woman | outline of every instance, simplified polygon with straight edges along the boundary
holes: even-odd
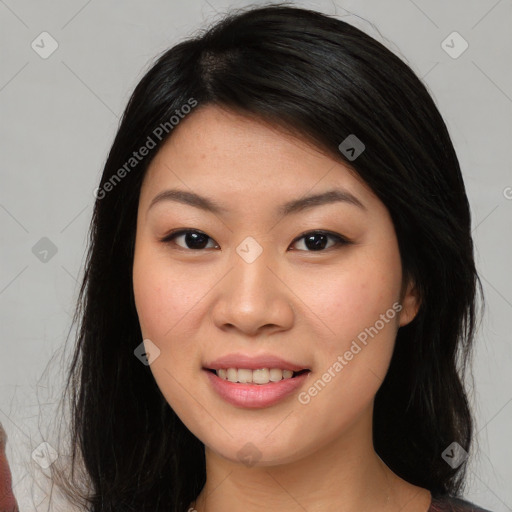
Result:
[[[482,289],[474,266],[470,211],[458,161],[445,125],[424,85],[400,59],[365,33],[333,17],[283,4],[234,12],[207,31],[168,50],[144,76],[129,101],[97,189],[87,265],[76,316],[81,326],[67,385],[71,401],[73,466],[82,467],[86,479],[68,482],[69,495],[92,511],[128,511],[313,510],[434,512],[440,510],[482,510],[461,498],[474,425],[463,382],[476,327],[476,291]],[[52,465],[55,480],[64,486],[57,464]]]

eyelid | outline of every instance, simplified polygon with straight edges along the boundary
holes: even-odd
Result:
[[[173,242],[174,238],[189,233],[197,233],[206,236],[210,240],[212,240],[218,245],[216,241],[204,232],[198,229],[194,228],[178,228],[167,233],[166,235],[159,239],[159,241],[165,244],[169,244]],[[182,246],[177,246],[178,249],[189,252],[196,252],[196,253],[204,251],[204,249],[198,250],[189,249],[181,247]]]
[[[295,238],[291,243],[291,246],[307,235],[319,234],[323,234],[335,240],[335,244],[327,249],[316,251],[309,251],[299,250],[299,252],[319,253],[326,252],[332,249],[339,247],[353,244],[353,241],[342,235],[328,230],[318,229],[314,229],[310,230],[306,230]],[[201,230],[193,228],[179,228],[169,232],[163,237],[158,240],[165,244],[171,243],[176,237],[192,232],[201,234],[214,241],[218,245],[215,240]],[[189,252],[194,252],[198,253],[203,251],[206,249],[189,249],[178,246],[179,249]]]
[[[343,245],[347,245],[353,243],[350,239],[342,235],[328,230],[320,229],[314,229],[312,230],[308,230],[297,236],[291,243],[293,244],[303,238],[307,235],[319,234],[323,234],[332,238],[337,239],[339,243]],[[314,251],[305,251],[308,252],[316,252]],[[324,252],[323,250],[318,252]]]

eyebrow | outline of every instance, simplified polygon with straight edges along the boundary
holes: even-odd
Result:
[[[367,210],[366,206],[356,197],[348,191],[340,189],[333,189],[318,194],[310,195],[284,203],[276,211],[277,215],[285,216],[298,213],[312,208],[317,206],[339,202],[353,205],[363,210]],[[148,208],[148,212],[155,204],[165,201],[172,201],[192,206],[208,212],[220,215],[228,213],[229,210],[210,198],[205,197],[193,192],[177,189],[168,189],[156,195],[151,202]]]

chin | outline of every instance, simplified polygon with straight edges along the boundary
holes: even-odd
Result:
[[[300,452],[298,451],[296,442],[293,450],[288,443],[282,443],[286,435],[280,436],[281,441],[268,439],[267,434],[262,432],[261,434],[253,436],[244,435],[242,439],[236,440],[230,438],[228,443],[221,445],[214,442],[207,445],[210,450],[214,452],[219,456],[233,463],[239,464],[246,467],[265,467],[276,466],[293,462],[301,458]]]

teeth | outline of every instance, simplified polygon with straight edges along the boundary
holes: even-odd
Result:
[[[270,369],[266,368],[254,370],[244,369],[229,368],[227,369],[220,369],[216,370],[217,377],[235,383],[243,383],[266,384],[270,382],[276,382],[281,380],[290,378],[293,376],[293,372],[289,370],[283,370],[275,368]]]
[[[253,380],[253,373],[251,370],[245,369],[239,369],[237,374],[238,382],[243,383],[251,383]]]

